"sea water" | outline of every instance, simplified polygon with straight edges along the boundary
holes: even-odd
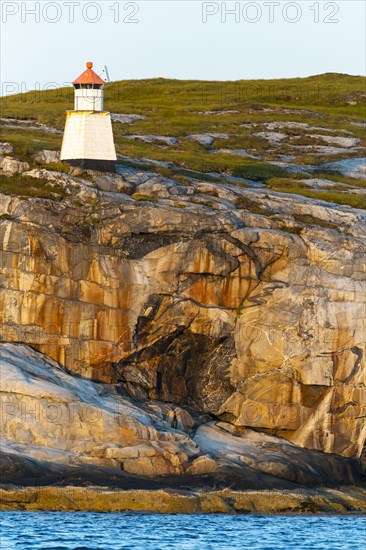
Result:
[[[223,550],[247,549],[276,550],[300,549],[316,550],[320,549],[335,550],[366,550],[366,517],[354,515],[313,515],[205,515],[115,513],[47,512],[0,512],[1,532],[0,549],[75,550],[125,549],[158,550],[172,549]]]

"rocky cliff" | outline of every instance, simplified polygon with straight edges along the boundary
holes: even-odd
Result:
[[[26,346],[18,344],[0,344],[2,381],[1,404],[2,415],[1,434],[1,481],[10,484],[41,487],[49,485],[75,486],[92,485],[133,490],[228,488],[236,490],[297,490],[304,487],[334,487],[360,484],[362,476],[358,461],[303,449],[281,438],[251,430],[236,429],[233,425],[173,404],[154,401],[136,402],[118,385],[98,383],[71,375],[55,362]]]
[[[365,310],[363,261],[364,211],[267,190],[196,181],[186,182],[165,178],[152,172],[135,172],[117,176],[66,174],[21,166],[24,178],[42,179],[65,190],[64,200],[0,196],[1,262],[1,341],[24,343],[58,362],[70,373],[118,387],[131,398],[152,408],[153,399],[175,427],[182,421],[173,407],[184,408],[231,426],[235,434],[263,432],[305,448],[358,459],[364,447],[366,400],[364,358]],[[130,411],[126,442],[118,431],[109,439],[114,444],[135,448],[149,434],[146,427],[137,437],[135,413]],[[185,450],[180,445],[173,461],[164,445],[160,450],[162,458],[154,473],[178,472]],[[7,426],[5,436],[24,444],[24,437]],[[131,473],[135,457],[123,456]],[[85,434],[70,432],[69,437],[84,440]],[[40,435],[39,444],[49,446],[50,442]],[[108,460],[116,460],[113,450],[108,452]]]

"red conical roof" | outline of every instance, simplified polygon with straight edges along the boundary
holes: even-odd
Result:
[[[92,62],[87,62],[86,64],[87,68],[77,79],[73,81],[73,85],[78,84],[92,84],[103,85],[106,83],[92,70],[93,64]]]

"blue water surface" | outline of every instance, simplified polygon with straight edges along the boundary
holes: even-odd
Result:
[[[1,549],[74,550],[128,549],[155,550],[177,549],[222,550],[250,549],[273,550],[303,549],[314,550],[326,549],[331,550],[366,550],[366,516],[328,516],[232,515],[185,515],[120,513],[0,512],[1,530]]]

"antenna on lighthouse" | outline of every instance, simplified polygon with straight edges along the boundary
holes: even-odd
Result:
[[[103,70],[100,76],[102,77],[104,81],[108,83],[110,82],[110,78],[107,66],[105,65],[103,68]]]

